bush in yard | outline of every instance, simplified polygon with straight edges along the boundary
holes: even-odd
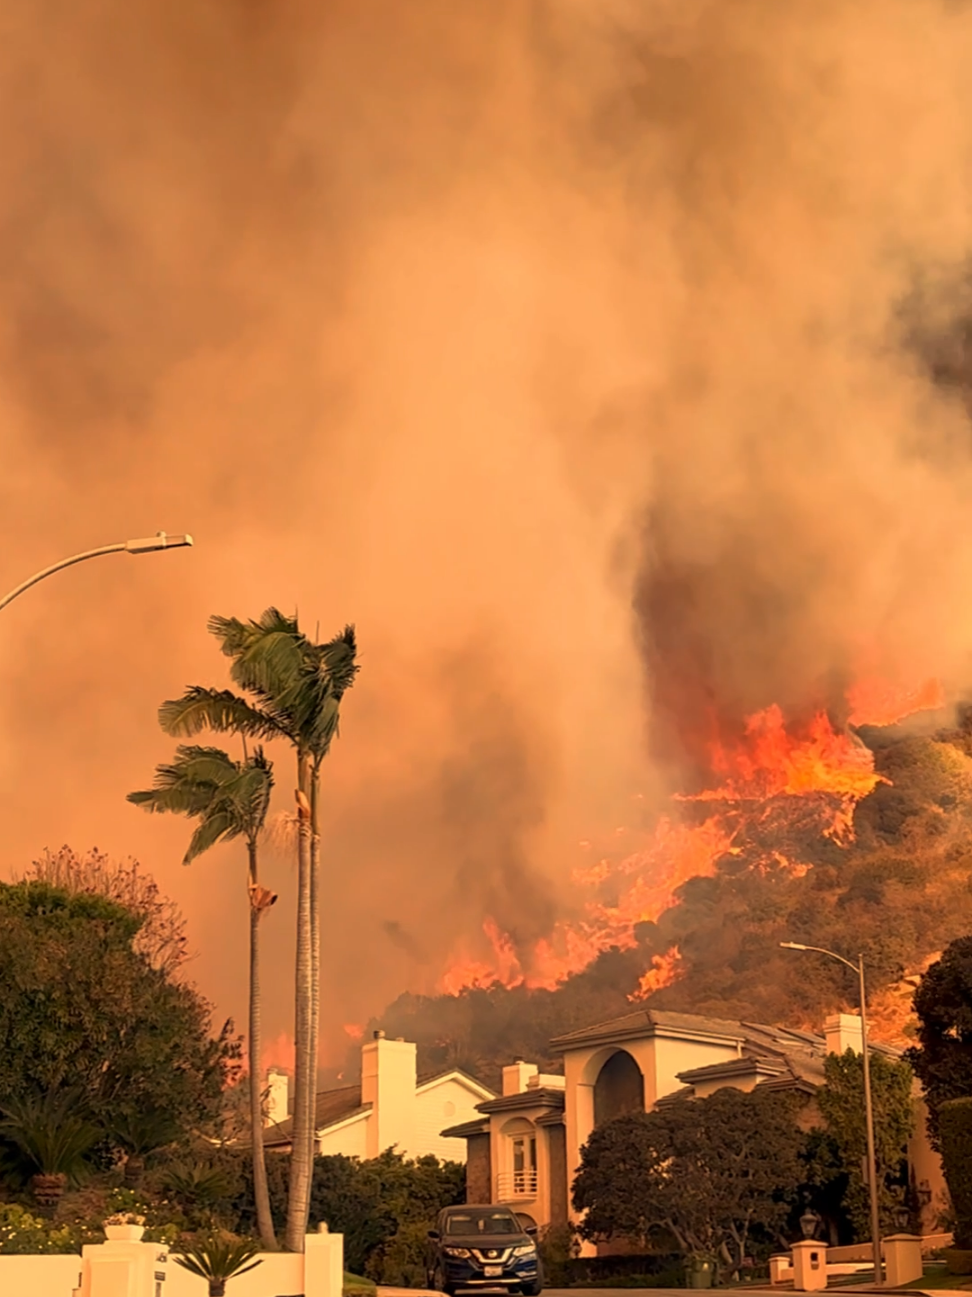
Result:
[[[423,1244],[440,1208],[465,1201],[465,1167],[459,1163],[443,1162],[430,1155],[408,1160],[390,1148],[376,1158],[363,1160],[342,1155],[319,1156],[315,1161],[311,1196],[310,1229],[325,1221],[332,1232],[343,1234],[347,1269],[355,1275],[381,1275],[383,1283],[399,1283],[385,1275],[418,1274],[419,1262],[416,1241],[421,1234]],[[268,1159],[268,1181],[275,1224],[282,1222],[286,1203],[289,1157],[278,1155]],[[237,1201],[241,1228],[252,1228],[252,1195],[247,1188]],[[425,1274],[422,1260],[420,1283],[424,1286]]]
[[[83,1242],[102,1241],[99,1237],[87,1233],[76,1226],[66,1225],[55,1226],[48,1220],[30,1213],[28,1209],[18,1204],[0,1204],[0,1254],[36,1254],[79,1253]]]
[[[538,1248],[541,1258],[546,1282],[553,1287],[563,1287],[569,1284],[571,1277],[570,1263],[580,1255],[580,1242],[572,1225],[566,1223],[557,1225],[547,1225],[540,1230],[538,1237]]]
[[[941,1103],[938,1114],[939,1133],[944,1173],[952,1201],[955,1218],[954,1241],[958,1250],[972,1250],[972,1097],[948,1100]]]
[[[373,1251],[367,1262],[365,1276],[378,1284],[395,1287],[426,1288],[427,1276],[425,1261],[430,1224],[425,1222],[408,1222],[400,1225],[392,1237]]]

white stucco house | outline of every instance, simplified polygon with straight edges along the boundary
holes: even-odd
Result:
[[[827,1019],[823,1034],[647,1008],[558,1037],[550,1047],[564,1058],[564,1075],[541,1075],[536,1065],[518,1061],[503,1069],[503,1095],[482,1101],[475,1117],[444,1129],[444,1134],[467,1142],[467,1201],[506,1203],[539,1226],[565,1223],[571,1218],[570,1189],[581,1161],[581,1150],[596,1126],[624,1113],[646,1111],[677,1096],[703,1098],[728,1085],[748,1092],[758,1087],[801,1092],[807,1100],[799,1121],[805,1128],[821,1122],[812,1096],[824,1080],[824,1062],[829,1053],[862,1050],[861,1017],[842,1013]],[[944,1185],[938,1157],[929,1146],[924,1126],[924,1105],[916,1088],[917,1127],[909,1148],[909,1158],[930,1227],[943,1202]],[[874,1051],[897,1057],[897,1049],[869,1042]]]
[[[391,1147],[410,1158],[431,1154],[443,1160],[465,1161],[465,1142],[442,1134],[444,1127],[476,1118],[478,1105],[495,1098],[495,1093],[457,1068],[421,1077],[417,1070],[417,1045],[402,1039],[390,1040],[378,1031],[362,1048],[361,1082],[318,1093],[316,1105],[317,1152],[321,1155],[338,1154],[365,1159],[375,1157]],[[292,1120],[289,1109],[289,1078],[285,1072],[271,1070],[267,1077],[268,1103],[264,1141],[267,1151],[289,1151],[291,1141]]]

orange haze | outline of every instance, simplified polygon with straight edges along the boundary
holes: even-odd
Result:
[[[788,785],[846,737],[855,681],[893,700],[935,678],[952,700],[970,683],[972,562],[970,427],[959,395],[932,382],[910,335],[945,357],[972,237],[968,160],[972,153],[972,10],[943,0],[290,0],[83,0],[54,10],[0,0],[0,390],[4,588],[72,551],[163,528],[195,534],[194,551],[101,559],[56,576],[1,613],[0,771],[7,807],[0,864],[8,877],[49,844],[136,854],[189,915],[195,977],[223,1012],[244,1019],[246,900],[241,852],[232,846],[181,869],[187,827],[125,804],[173,747],[155,725],[156,706],[191,682],[225,683],[224,663],[204,629],[209,613],[255,615],[273,601],[325,635],[356,621],[363,665],[325,774],[324,1014],[328,1047],[343,1055],[346,1023],[364,1022],[402,989],[433,990],[457,951],[549,980],[586,914],[587,889],[572,880],[578,839],[601,840],[639,807],[643,821],[706,788],[715,738],[737,783],[751,715],[762,714],[760,743],[803,734]],[[265,920],[265,1028],[275,1062],[290,1029],[293,872],[282,832],[266,850],[265,880],[282,898]],[[671,895],[673,860],[700,869],[726,844],[716,804],[705,843],[685,856],[676,819],[665,820],[638,875],[640,913]],[[278,752],[276,810],[293,806],[291,760]],[[854,797],[873,775],[838,763]]]

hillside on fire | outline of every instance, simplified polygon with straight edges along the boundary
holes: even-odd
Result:
[[[623,1013],[650,997],[652,1006],[805,1027],[818,1027],[826,1014],[855,1004],[850,975],[833,962],[779,949],[785,939],[866,956],[874,1036],[890,1042],[908,1039],[913,980],[951,940],[972,931],[972,708],[966,708],[950,728],[930,728],[943,714],[927,711],[925,724],[863,725],[839,733],[818,719],[801,735],[783,732],[773,716],[750,726],[748,755],[723,764],[723,784],[679,800],[646,849],[627,857],[606,853],[586,875],[592,895],[574,939],[604,943],[585,966],[550,984],[551,947],[539,951],[547,966],[536,973],[516,950],[516,936],[485,928],[496,952],[495,961],[452,971],[462,983],[433,996],[402,995],[368,1026],[419,1042],[420,1066],[459,1065],[493,1086],[503,1064],[519,1056],[556,1070],[548,1040],[571,1029]],[[622,924],[618,916],[640,904],[646,914],[655,902],[656,916]],[[659,903],[666,868],[672,890]]]

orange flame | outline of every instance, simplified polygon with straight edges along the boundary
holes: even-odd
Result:
[[[342,1029],[351,1039],[357,1041],[362,1039],[364,1035],[365,1029],[364,1025],[360,1024],[344,1024]]]
[[[583,903],[581,918],[559,920],[550,935],[524,951],[489,917],[482,926],[490,950],[477,957],[460,948],[439,985],[440,992],[458,996],[466,988],[497,986],[552,989],[612,947],[631,948],[637,945],[636,925],[655,920],[675,902],[677,890],[691,878],[714,875],[721,857],[744,851],[742,806],[791,798],[808,799],[820,832],[843,846],[852,842],[855,805],[888,779],[874,771],[873,754],[854,733],[836,730],[824,711],[799,730],[788,730],[781,708],[774,704],[748,718],[742,739],[734,744],[714,743],[710,749],[711,767],[721,784],[698,793],[676,796],[675,802],[711,804],[713,813],[701,824],[684,823],[662,815],[647,846],[614,865],[608,858],[573,870],[571,878],[577,888],[605,891],[614,883],[617,895],[609,901],[592,897]],[[874,682],[849,690],[850,724],[891,724],[916,711],[940,708],[945,697],[940,684],[933,680],[912,691]],[[677,978],[681,955],[675,946],[664,955],[656,955],[631,999],[642,999]],[[760,868],[786,868],[797,877],[811,867],[772,851],[764,853]]]
[[[636,991],[629,995],[628,999],[633,1002],[645,1000],[656,991],[672,984],[679,977],[681,958],[678,946],[674,946],[663,955],[657,955],[652,958],[651,966],[641,977]]]

